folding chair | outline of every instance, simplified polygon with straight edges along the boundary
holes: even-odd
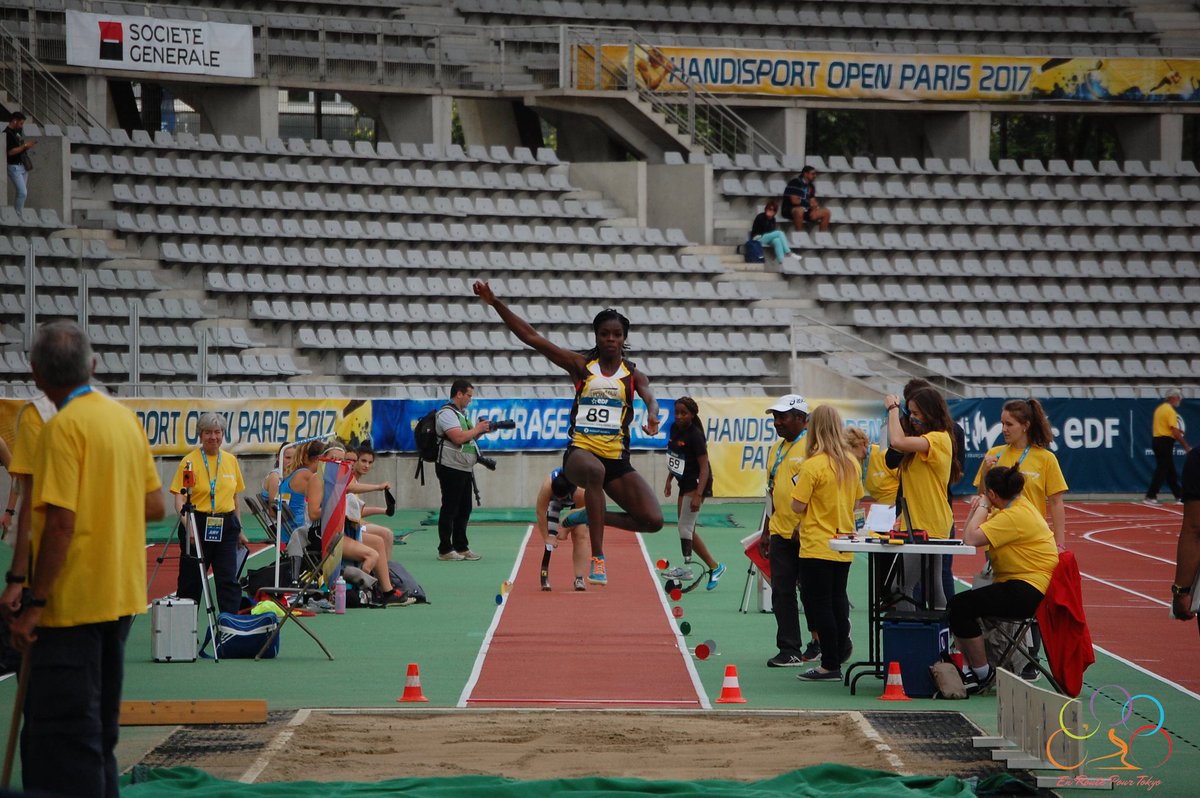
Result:
[[[278,529],[275,522],[259,496],[253,495],[243,497],[246,505],[267,536],[269,541],[273,544],[278,540]],[[290,519],[290,513],[284,508],[287,518]]]
[[[993,663],[993,667],[1004,667],[1014,673],[1020,673],[1022,669],[1016,665],[1022,660],[1027,660],[1047,679],[1052,689],[1059,693],[1064,692],[1047,666],[1042,664],[1039,654],[1032,647],[1032,631],[1038,627],[1037,615],[1022,620],[994,618],[981,618],[980,623],[986,638],[990,633],[1001,639],[1003,647]]]
[[[273,587],[262,591],[284,609],[284,616],[258,653],[256,660],[268,649],[287,621],[293,621],[318,644],[331,661],[334,657],[312,631],[299,620],[290,604],[280,599],[283,595],[294,594],[300,597],[313,593],[328,592],[332,587],[342,567],[342,541],[344,536],[346,495],[351,479],[349,462],[322,457],[323,473],[322,513],[319,523],[292,532],[288,544],[288,555],[294,558],[298,555],[306,563],[304,568],[293,568],[293,573],[297,573],[297,585],[293,588]],[[312,537],[314,531],[319,531],[319,546],[315,547],[320,557],[314,556],[310,538],[314,544],[318,538]]]

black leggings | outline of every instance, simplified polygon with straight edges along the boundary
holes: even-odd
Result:
[[[811,628],[816,631],[821,647],[821,668],[830,671],[839,670],[849,636],[849,604],[846,590],[850,563],[813,558],[800,557],[799,561],[800,589],[805,615]]]
[[[1043,598],[1044,594],[1032,585],[1021,580],[1013,579],[956,594],[950,601],[948,607],[950,629],[956,638],[974,638],[983,635],[978,618],[985,617],[1012,620],[1023,620],[1034,615]]]

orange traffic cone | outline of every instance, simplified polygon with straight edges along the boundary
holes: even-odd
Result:
[[[417,663],[409,663],[407,667],[407,672],[405,686],[402,696],[396,700],[399,702],[428,702],[428,699],[423,695],[420,683],[420,678]]]
[[[736,665],[731,664],[726,666],[720,697],[716,698],[716,703],[720,704],[729,703],[747,703],[741,692]]]
[[[906,695],[903,685],[901,671],[899,662],[895,661],[890,661],[884,693],[879,698],[879,700],[892,701],[908,701],[912,699]]]

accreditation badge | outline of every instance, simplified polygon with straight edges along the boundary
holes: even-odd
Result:
[[[204,537],[205,542],[209,542],[216,543],[221,542],[222,538],[225,519],[219,516],[208,516],[206,519]]]

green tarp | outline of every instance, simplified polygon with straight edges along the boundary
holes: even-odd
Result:
[[[919,796],[971,798],[974,794],[966,783],[954,777],[900,776],[891,773],[827,764],[794,771],[771,779],[749,783],[730,781],[654,781],[635,779],[587,778],[524,781],[488,776],[395,779],[371,783],[345,782],[280,782],[245,784],[217,779],[193,768],[134,769],[131,784],[120,791],[125,798],[148,798],[162,796],[261,798],[307,798],[311,796],[369,798],[401,794],[423,798],[459,798],[466,795],[493,798],[524,798],[570,794],[576,796],[733,796],[751,798],[854,796],[864,798]],[[780,751],[781,758],[786,758],[788,752]]]

